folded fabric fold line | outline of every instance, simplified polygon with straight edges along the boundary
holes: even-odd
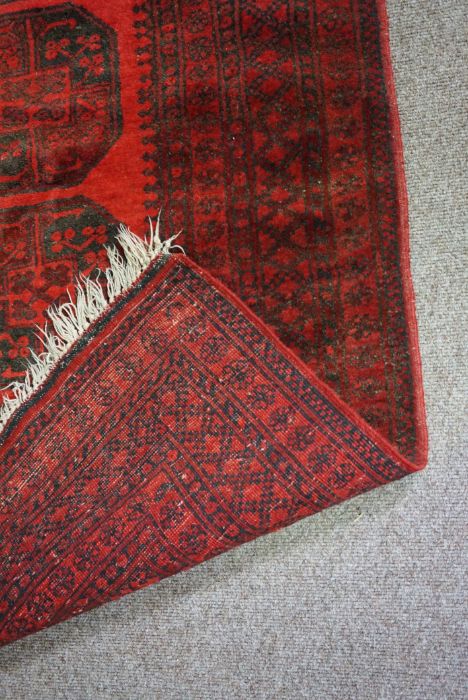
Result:
[[[305,365],[230,291],[183,255],[169,253],[171,241],[157,245],[148,266],[134,282],[107,304],[66,350],[41,383],[9,418],[0,436],[1,502],[0,640],[4,644],[197,564],[233,547],[351,497],[420,469],[424,464],[411,463],[351,409]],[[123,231],[127,256],[142,242]],[[93,300],[98,290],[90,287]]]

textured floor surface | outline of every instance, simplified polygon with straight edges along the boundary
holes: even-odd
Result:
[[[463,532],[466,527],[466,447],[463,443],[463,411],[466,394],[463,317],[466,313],[467,221],[463,212],[466,138],[463,110],[467,92],[462,81],[466,60],[463,41],[464,9],[460,0],[388,0],[393,58],[403,133],[410,204],[412,265],[417,301],[430,439],[430,460],[428,470],[290,527],[130,597],[0,650],[0,696],[5,700],[101,700],[179,699],[183,700],[299,698],[379,700],[456,700],[467,697],[466,595],[462,581],[466,572]]]

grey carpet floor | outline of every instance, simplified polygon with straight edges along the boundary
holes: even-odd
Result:
[[[410,203],[412,266],[416,291],[430,437],[430,462],[427,470],[257,541],[163,583],[0,650],[0,697],[4,700],[133,700],[151,698],[191,700],[271,699],[442,700],[467,698],[466,596],[463,578],[466,571],[463,532],[466,522],[466,448],[463,443],[463,409],[466,404],[466,290],[465,281],[467,236],[463,184],[466,146],[464,116],[466,56],[463,32],[466,10],[461,0],[388,0],[392,49],[404,140]]]

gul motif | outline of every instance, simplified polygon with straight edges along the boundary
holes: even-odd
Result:
[[[121,127],[117,74],[116,39],[114,32],[81,8],[67,4],[54,7],[2,15],[0,19],[0,195],[44,190],[78,184],[101,159],[119,136]]]

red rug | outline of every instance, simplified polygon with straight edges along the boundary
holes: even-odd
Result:
[[[94,0],[62,4],[44,2],[0,2],[0,376],[6,383],[23,379],[29,346],[41,352],[36,325],[45,326],[47,307],[75,298],[75,276],[109,264],[104,245],[115,241],[115,222],[124,221],[141,234],[162,205],[161,228],[166,238],[183,229],[178,241],[198,265],[181,254],[159,255],[133,287],[115,300],[56,364],[41,387],[11,416],[0,436],[0,640],[6,643],[190,566],[248,540],[425,466],[427,448],[414,305],[410,276],[406,200],[384,4],[373,0],[193,0],[98,3]]]

